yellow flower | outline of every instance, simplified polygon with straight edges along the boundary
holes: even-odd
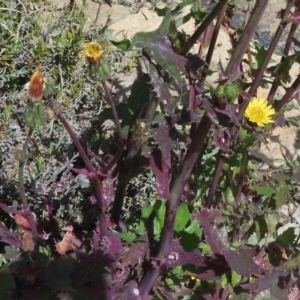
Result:
[[[269,123],[273,123],[274,122],[271,118],[275,113],[275,111],[270,104],[269,106],[268,104],[267,99],[254,97],[250,102],[245,112],[245,116],[252,122],[257,124],[259,126],[263,126]]]
[[[38,69],[32,74],[30,78],[29,89],[29,96],[32,102],[36,102],[34,103],[40,102],[43,96],[44,84],[45,81],[42,74],[40,70]]]
[[[88,62],[94,64],[98,63],[102,57],[104,52],[103,48],[97,43],[95,42],[91,42],[84,45],[83,48],[82,56],[87,59]]]

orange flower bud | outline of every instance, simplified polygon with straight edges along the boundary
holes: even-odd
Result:
[[[37,70],[31,75],[30,79],[29,90],[29,96],[32,102],[36,103],[41,101],[40,100],[42,99],[44,87],[44,79],[42,73],[41,74],[40,70]]]

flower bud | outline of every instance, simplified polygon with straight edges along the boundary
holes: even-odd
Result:
[[[37,103],[40,102],[43,96],[44,84],[44,78],[40,70],[36,70],[31,76],[30,78],[29,89],[29,97],[33,103]]]
[[[91,64],[97,64],[101,59],[103,55],[104,51],[102,47],[98,43],[94,42],[92,42],[85,44],[83,47],[82,57],[86,58],[87,61]]]

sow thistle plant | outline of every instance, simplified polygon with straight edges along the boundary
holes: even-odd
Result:
[[[0,224],[0,240],[11,248],[0,249],[8,259],[0,273],[4,285],[0,284],[0,294],[15,299],[42,299],[62,297],[76,299],[239,299],[257,299],[265,290],[275,299],[298,299],[300,293],[298,268],[300,259],[299,238],[290,230],[285,230],[278,236],[277,231],[285,221],[279,218],[281,206],[292,199],[292,180],[283,167],[277,170],[272,161],[260,152],[259,144],[272,135],[266,130],[277,125],[276,118],[299,90],[300,76],[290,83],[286,81],[292,64],[300,61],[298,52],[290,56],[291,42],[298,26],[299,14],[299,1],[283,1],[287,7],[276,16],[281,18],[280,24],[268,48],[258,47],[252,52],[251,42],[258,24],[270,1],[256,0],[243,28],[235,28],[231,22],[240,1],[212,1],[210,8],[195,2],[191,12],[179,19],[177,13],[192,2],[184,0],[172,11],[154,7],[154,12],[164,16],[161,25],[153,32],[137,32],[132,39],[116,40],[106,27],[94,33],[83,31],[83,14],[77,19],[76,10],[64,10],[69,26],[67,32],[61,29],[61,36],[47,31],[53,44],[49,48],[44,47],[40,55],[27,60],[33,63],[24,73],[31,77],[24,123],[12,108],[6,118],[22,122],[24,137],[20,151],[16,151],[19,168],[16,185],[5,183],[5,199],[20,199],[18,203],[0,200],[0,208],[8,213]],[[115,106],[107,80],[110,80],[114,50],[107,55],[104,38],[123,51],[141,51],[140,76],[133,82],[126,102]],[[211,79],[211,62],[222,25],[232,41],[231,57],[216,82]],[[267,78],[271,84],[267,100],[256,96],[283,30],[291,24],[281,60],[274,72]],[[18,12],[26,7],[14,0],[14,9],[6,8],[14,21],[5,38],[15,32],[20,49],[30,30],[20,31],[19,24],[26,21]],[[103,93],[109,105],[99,113],[93,108],[82,105],[91,99],[84,88]],[[188,37],[176,27],[192,18],[195,22],[195,32]],[[43,123],[43,105],[56,115],[46,126],[46,133],[39,129]],[[60,88],[44,92],[45,77],[44,73],[50,76]],[[5,89],[14,95],[16,82],[22,86],[21,74],[15,80],[6,73],[10,80]],[[112,119],[116,129],[109,141],[102,128]],[[41,161],[35,178],[24,175],[34,162]],[[284,87],[285,93],[279,102],[274,100],[280,86]],[[44,32],[34,32],[38,38],[48,40]],[[17,231],[11,224],[10,215],[18,226]],[[18,254],[10,261],[12,248]],[[70,99],[66,104],[61,101],[67,94]],[[129,197],[131,207],[126,211],[126,201]],[[42,146],[52,151],[39,153]],[[268,168],[261,172],[260,167],[263,162]],[[39,62],[44,52],[50,56]],[[136,218],[123,217],[124,211]],[[87,110],[85,115],[91,118],[82,118],[82,110]],[[145,205],[141,210],[136,209],[141,202]],[[42,64],[44,72],[34,67]],[[204,45],[209,45],[205,55],[203,49]],[[143,185],[150,186],[143,194]],[[192,53],[194,44],[200,48]],[[6,56],[12,61],[15,54]],[[137,194],[144,198],[137,201]],[[74,82],[78,83],[74,92]]]

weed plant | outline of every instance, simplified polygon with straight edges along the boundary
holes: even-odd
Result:
[[[272,17],[281,20],[268,48],[253,39],[265,9],[270,5],[268,0],[247,1],[249,7],[244,11],[246,23],[238,29],[232,25],[232,19],[239,10],[239,1],[218,0],[204,5],[199,1],[183,0],[173,9],[157,7],[155,0],[151,0],[155,13],[163,17],[161,25],[154,32],[138,32],[130,39],[117,40],[107,27],[84,29],[86,3],[78,8],[72,0],[63,10],[57,10],[50,1],[0,1],[1,48],[0,65],[0,274],[0,299],[245,299],[300,299],[299,274],[299,225],[297,221],[300,162],[283,146],[282,152],[285,162],[279,165],[261,152],[261,144],[280,141],[271,135],[274,127],[298,124],[296,119],[285,120],[284,111],[294,109],[290,104],[299,91],[300,75],[292,80],[290,74],[292,66],[299,63],[299,51],[291,51],[299,21],[300,1],[287,0],[282,10]],[[138,68],[138,75],[130,88],[130,93],[126,101],[116,104],[110,86],[111,81],[118,82],[119,74]],[[228,63],[215,70],[210,66],[220,29],[226,32],[232,44]],[[285,29],[289,30],[279,62],[275,59],[274,52]],[[195,20],[195,31],[190,37],[177,28],[191,19]],[[259,86],[270,92],[266,99],[259,95]],[[188,6],[191,11],[182,16],[182,10]]]

